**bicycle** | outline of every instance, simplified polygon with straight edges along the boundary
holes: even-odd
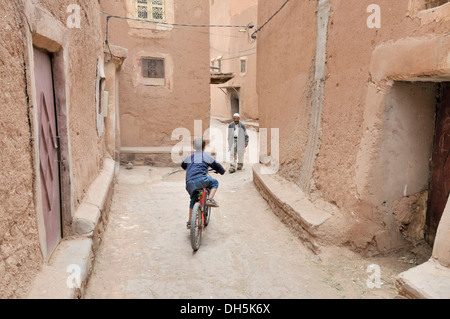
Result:
[[[194,251],[196,251],[200,248],[202,233],[203,229],[207,227],[210,221],[211,213],[211,207],[207,205],[207,200],[209,196],[210,191],[208,188],[204,188],[193,191],[197,199],[196,203],[194,205],[191,218],[191,222],[190,235],[191,245]]]

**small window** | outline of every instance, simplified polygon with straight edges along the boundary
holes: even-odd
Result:
[[[244,60],[239,61],[241,62],[241,73],[246,73],[247,67],[247,62],[248,61]]]
[[[165,21],[165,0],[135,0],[136,10],[136,18],[151,21]]]
[[[143,58],[142,61],[142,75],[144,78],[163,79],[165,78],[165,66],[164,59],[157,59]]]
[[[218,72],[221,73],[222,71],[222,58],[220,57],[221,58],[217,58],[218,66]]]
[[[245,76],[248,68],[248,58],[246,57],[241,57],[239,61],[240,61],[240,74],[241,76]]]
[[[425,3],[426,9],[434,8],[445,4],[450,2],[450,0],[425,0]]]
[[[142,58],[141,63],[143,83],[144,85],[157,86],[165,86],[165,59],[161,58]]]

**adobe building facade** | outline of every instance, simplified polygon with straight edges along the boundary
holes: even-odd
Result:
[[[103,114],[99,113],[103,73],[103,51],[100,14],[100,7],[97,1],[81,0],[73,7],[73,1],[27,0],[14,1],[0,0],[2,40],[0,51],[0,106],[2,117],[0,121],[1,132],[0,159],[1,165],[0,178],[0,298],[20,298],[24,297],[39,269],[46,264],[61,241],[73,234],[71,223],[88,190],[103,168],[105,156],[105,146],[103,124]]]
[[[448,119],[449,109],[450,53],[450,4],[445,1],[402,0],[392,1],[359,1],[320,0],[316,1],[290,1],[282,11],[258,33],[257,85],[260,127],[279,128],[279,176],[298,187],[313,200],[322,198],[341,212],[331,217],[330,222],[340,227],[331,227],[326,242],[350,246],[355,250],[368,255],[394,251],[409,244],[423,245],[424,241],[434,248],[433,257],[448,267],[450,246],[448,239],[448,207],[449,167],[446,159],[450,149]],[[260,0],[258,6],[258,24],[265,22],[285,1]]]
[[[211,25],[224,25],[243,26],[243,28],[233,28],[225,29],[211,28],[211,66],[213,66],[212,72],[218,72],[219,65],[221,73],[231,73],[234,75],[232,79],[225,83],[211,85],[211,115],[223,119],[231,119],[234,113],[240,113],[242,120],[258,120],[258,106],[256,90],[256,64],[257,58],[256,43],[249,38],[249,33],[253,32],[254,28],[246,32],[245,27],[252,22],[256,27],[257,17],[257,0],[247,0],[243,1],[229,0],[225,1],[211,0]]]
[[[209,0],[179,1],[170,0],[150,1],[124,0],[120,1],[106,1],[101,1],[103,13],[103,31],[108,33],[108,43],[127,50],[127,57],[123,62],[119,76],[118,98],[120,107],[117,112],[120,137],[118,142],[121,162],[126,163],[167,166],[172,164],[171,149],[180,142],[180,136],[173,136],[173,132],[179,128],[188,130],[194,136],[195,120],[202,121],[202,132],[209,128],[210,107],[209,74]],[[207,27],[183,27],[178,24],[203,25]],[[108,14],[120,17],[111,19],[106,23]]]

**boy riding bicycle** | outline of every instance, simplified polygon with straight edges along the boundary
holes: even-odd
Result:
[[[206,141],[201,138],[194,139],[194,148],[195,152],[189,156],[182,162],[181,166],[186,172],[186,189],[190,196],[189,219],[187,223],[187,227],[190,228],[190,224],[192,213],[192,211],[196,201],[195,192],[196,190],[205,188],[210,189],[209,197],[207,200],[207,205],[213,207],[220,207],[214,199],[216,193],[219,185],[218,181],[208,175],[209,166],[218,173],[224,176],[225,170],[221,164],[216,161],[212,156],[204,152],[206,144]]]

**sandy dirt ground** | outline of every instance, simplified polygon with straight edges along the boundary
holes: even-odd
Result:
[[[120,169],[108,223],[84,297],[88,299],[103,298],[185,298],[189,299],[206,298],[251,298],[288,299],[395,298],[397,294],[395,287],[395,277],[401,272],[414,266],[407,255],[398,255],[386,257],[363,258],[345,248],[324,247],[319,255],[313,254],[274,214],[253,185],[251,165],[246,165],[243,170],[234,174],[212,175],[221,182],[216,198],[221,207],[213,209],[210,224],[203,233],[202,244],[196,254],[192,250],[186,225],[188,217],[189,196],[185,190],[184,172],[172,173],[174,168],[136,167],[132,170]],[[374,272],[366,272],[371,264],[379,265],[381,288],[368,288],[367,281]]]

